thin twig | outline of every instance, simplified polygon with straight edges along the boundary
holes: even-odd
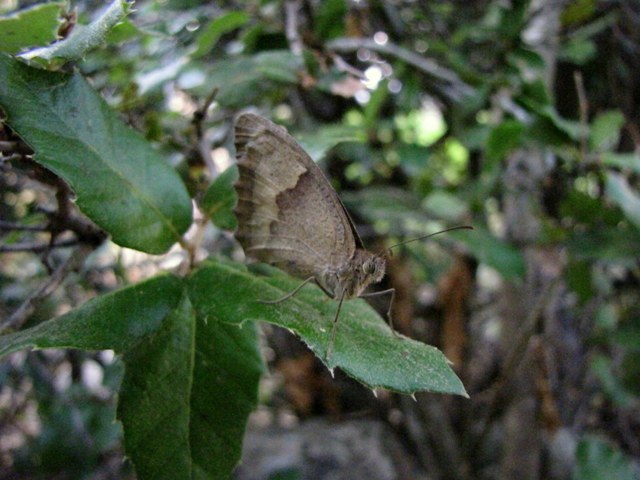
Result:
[[[29,231],[48,231],[49,227],[46,225],[23,225],[19,223],[15,222],[11,222],[5,221],[0,220],[0,230]]]
[[[10,316],[0,323],[0,332],[10,328],[15,329],[19,329],[33,311],[37,302],[50,295],[62,282],[66,277],[70,271],[78,268],[93,249],[89,247],[85,246],[77,249],[62,263],[56,267],[50,276],[35,290],[28,296],[20,306]],[[47,249],[50,246],[46,245]]]
[[[76,238],[71,239],[68,239],[57,241],[53,243],[47,242],[48,243],[29,242],[5,245],[0,245],[0,253],[17,252],[25,252],[40,253],[52,248],[62,248],[77,245],[82,242]]]
[[[331,57],[333,60],[335,66],[340,70],[350,74],[360,79],[365,80],[366,76],[363,71],[351,65],[347,62],[340,56],[334,53],[330,53]]]
[[[588,156],[588,147],[587,142],[589,129],[588,122],[588,112],[589,106],[585,90],[582,73],[579,71],[574,71],[574,79],[578,100],[580,124],[580,150],[583,161]]]
[[[331,50],[345,52],[351,52],[356,51],[362,48],[378,52],[378,53],[395,57],[415,67],[434,78],[445,82],[449,84],[459,93],[459,97],[469,96],[474,93],[474,89],[461,80],[456,73],[439,65],[434,61],[417,54],[407,49],[390,42],[383,44],[376,43],[373,39],[363,38],[338,38],[327,43],[326,47]]]
[[[211,178],[215,178],[218,174],[218,170],[211,154],[211,146],[206,137],[205,123],[209,109],[213,103],[218,93],[219,89],[216,85],[210,92],[201,108],[197,109],[193,116],[192,124],[194,125],[196,136],[196,141],[198,153],[209,172]]]
[[[296,56],[301,56],[303,52],[303,43],[300,37],[298,25],[299,25],[298,13],[300,9],[300,2],[297,0],[287,0],[285,3],[285,28],[286,36],[291,52]]]

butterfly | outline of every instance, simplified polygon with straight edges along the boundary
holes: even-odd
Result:
[[[380,282],[385,274],[387,250],[376,255],[366,250],[347,210],[319,167],[285,129],[262,117],[251,113],[244,113],[237,118],[235,124],[235,143],[239,177],[235,185],[238,201],[234,209],[238,225],[235,235],[248,257],[273,265],[303,281],[298,287],[281,298],[261,303],[279,303],[293,296],[307,283],[314,282],[330,297],[339,301],[325,358],[330,359],[335,341],[340,311],[344,300],[366,296],[390,294],[391,300],[388,315],[389,319],[395,291],[391,289],[370,293],[363,293],[369,285]]]

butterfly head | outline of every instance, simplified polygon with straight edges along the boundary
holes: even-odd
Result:
[[[351,298],[359,296],[369,285],[380,282],[385,275],[386,263],[386,258],[382,255],[375,255],[363,249],[358,249],[355,254],[348,269],[351,273],[344,276],[345,291],[347,298]]]
[[[369,258],[365,259],[361,266],[362,275],[364,279],[370,279],[370,283],[376,283],[382,280],[384,276],[386,267],[386,260],[385,256],[379,255],[371,255]]]

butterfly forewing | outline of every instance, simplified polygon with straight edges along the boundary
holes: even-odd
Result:
[[[329,266],[337,267],[346,263],[353,257],[359,238],[342,204],[320,169],[284,129],[261,117],[251,114],[244,114],[238,117],[235,127],[235,139],[239,171],[239,179],[235,186],[238,196],[238,202],[235,211],[238,221],[236,236],[248,256],[275,265],[292,274],[304,278],[317,274]]]

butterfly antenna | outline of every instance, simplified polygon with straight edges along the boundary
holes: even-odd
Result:
[[[471,230],[474,228],[471,226],[464,225],[462,226],[458,226],[449,228],[433,233],[421,236],[400,242],[388,247],[380,252],[381,255],[384,252],[390,252],[393,248],[413,242],[426,239],[427,238],[444,233],[456,230],[466,229]]]

